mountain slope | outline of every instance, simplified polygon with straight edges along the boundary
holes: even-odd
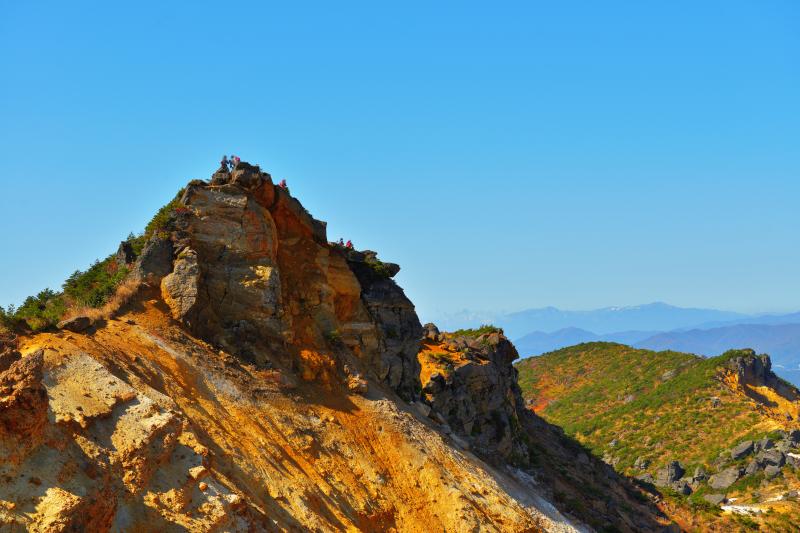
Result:
[[[768,358],[755,356],[752,351],[732,351],[709,360],[677,352],[653,352],[610,343],[587,343],[518,362],[520,386],[531,408],[551,422],[557,424],[621,472],[661,486],[662,490],[686,492],[692,496],[677,496],[676,506],[706,504],[703,495],[721,493],[748,503],[770,507],[761,500],[800,485],[791,465],[779,470],[777,480],[764,486],[762,496],[753,497],[746,488],[762,481],[769,463],[759,460],[752,466],[748,462],[754,448],[734,461],[730,450],[745,442],[776,438],[785,447],[778,458],[781,466],[795,460],[786,454],[798,444],[779,432],[795,429],[800,411],[800,392],[771,373]],[[705,527],[726,529],[725,516],[716,517],[713,510],[708,516],[692,517]],[[700,473],[704,470],[710,474],[729,473],[732,478],[726,486],[713,477],[710,481]],[[672,461],[680,461],[680,472],[676,477],[663,473]],[[731,471],[738,463],[752,469],[747,472]],[[800,508],[792,504],[789,516],[800,517]],[[773,527],[786,515],[778,513]]]
[[[400,266],[380,261],[375,252],[350,250],[327,241],[324,223],[313,218],[300,203],[257,167],[240,162],[232,172],[218,170],[209,182],[193,180],[160,215],[161,222],[139,249],[122,250],[115,260],[127,275],[110,304],[35,334],[19,325],[19,337],[4,336],[0,344],[0,524],[13,530],[56,531],[343,531],[589,531],[589,526],[624,531],[659,531],[671,522],[637,488],[523,406],[512,363],[517,351],[497,332],[434,341],[461,363],[434,371],[424,355],[432,345],[402,289],[392,280]]]

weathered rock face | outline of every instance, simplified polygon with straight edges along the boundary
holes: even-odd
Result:
[[[41,383],[43,358],[41,351],[23,360],[18,352],[9,352],[6,358],[9,365],[4,371],[0,366],[0,457],[12,464],[20,463],[22,451],[41,442],[43,438],[43,429],[47,421],[47,394]]]
[[[208,450],[200,444],[163,396],[160,403],[137,391],[86,354],[63,354],[53,349],[41,349],[19,359],[0,375],[0,503],[0,529],[38,531],[165,531],[194,530],[246,531],[258,527],[249,504],[214,473]],[[204,488],[198,489],[201,476]]]
[[[504,458],[524,465],[528,460],[528,449],[519,433],[520,424],[519,417],[525,411],[520,389],[517,383],[517,372],[512,363],[519,356],[513,345],[499,330],[472,337],[457,337],[439,334],[434,325],[426,325],[426,338],[419,355],[422,368],[423,397],[425,402],[430,405],[435,416],[442,417],[454,431],[466,438],[479,452],[488,457]]]
[[[403,291],[390,277],[396,275],[399,270],[399,266],[389,263],[381,264],[382,269],[374,264],[374,252],[365,254],[350,252],[347,256],[348,263],[362,287],[361,298],[370,316],[380,331],[380,359],[377,366],[380,377],[405,398],[418,397],[421,385],[419,380],[420,366],[417,359],[422,331],[422,327],[412,304]]]
[[[141,277],[160,278],[161,293],[173,316],[197,335],[230,352],[261,364],[290,364],[304,376],[331,381],[330,372],[338,373],[351,390],[365,390],[358,374],[368,371],[408,400],[419,396],[419,368],[416,357],[421,329],[414,307],[391,278],[400,267],[379,262],[373,252],[352,252],[327,242],[325,223],[315,219],[284,189],[273,185],[270,175],[255,167],[241,162],[232,172],[216,172],[211,184],[195,180],[186,187],[172,225],[176,228],[169,241],[173,253],[166,273],[158,252],[168,247],[155,242],[147,245],[140,260]]]

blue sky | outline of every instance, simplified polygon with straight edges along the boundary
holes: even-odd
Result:
[[[234,152],[283,179],[314,215],[329,222],[330,238],[346,237],[404,266],[398,278],[425,319],[462,308],[508,310],[549,305],[576,309],[657,301],[744,311],[778,311],[800,308],[800,179],[800,5],[796,1],[647,2],[266,2],[213,4],[204,2],[0,2],[0,177],[3,229],[0,233],[0,304],[13,303],[47,286],[57,287],[70,272],[114,251],[120,239],[143,225],[188,179],[210,176],[223,152]]]

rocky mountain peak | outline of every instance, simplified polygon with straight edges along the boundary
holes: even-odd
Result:
[[[420,391],[416,355],[422,330],[413,305],[392,278],[399,270],[399,265],[381,262],[374,251],[355,251],[327,241],[326,222],[315,219],[285,187],[274,185],[271,175],[243,161],[230,171],[220,167],[208,181],[194,180],[187,185],[173,214],[168,235],[154,235],[137,262],[143,277],[152,285],[157,285],[174,318],[200,337],[228,351],[262,365],[287,365],[311,379],[357,381],[359,373],[368,372],[404,397],[411,398]]]

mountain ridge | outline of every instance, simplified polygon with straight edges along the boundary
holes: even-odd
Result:
[[[592,528],[657,531],[670,527],[671,520],[635,486],[522,405],[513,362],[518,354],[502,332],[478,330],[430,338],[431,328],[423,330],[413,305],[393,279],[400,266],[379,260],[376,252],[356,250],[327,241],[326,226],[259,168],[240,161],[231,172],[221,167],[209,181],[193,180],[154,218],[157,224],[140,240],[122,242],[119,253],[72,278],[73,295],[92,295],[88,307],[68,307],[70,315],[53,326],[62,309],[51,302],[72,306],[71,294],[48,292],[10,319],[18,334],[1,337],[0,363],[0,523],[36,530],[246,531],[317,530],[588,531]]]
[[[738,528],[735,514],[723,513],[728,497],[768,530],[785,531],[800,525],[791,518],[799,516],[796,500],[782,496],[800,485],[795,469],[798,465],[800,390],[773,374],[770,359],[751,350],[733,350],[708,360],[691,354],[669,351],[655,352],[612,343],[591,342],[516,362],[524,397],[531,408],[581,442],[623,474],[634,477],[676,507],[676,515],[683,517],[682,525],[691,530],[728,531]],[[692,513],[679,511],[688,504]]]

